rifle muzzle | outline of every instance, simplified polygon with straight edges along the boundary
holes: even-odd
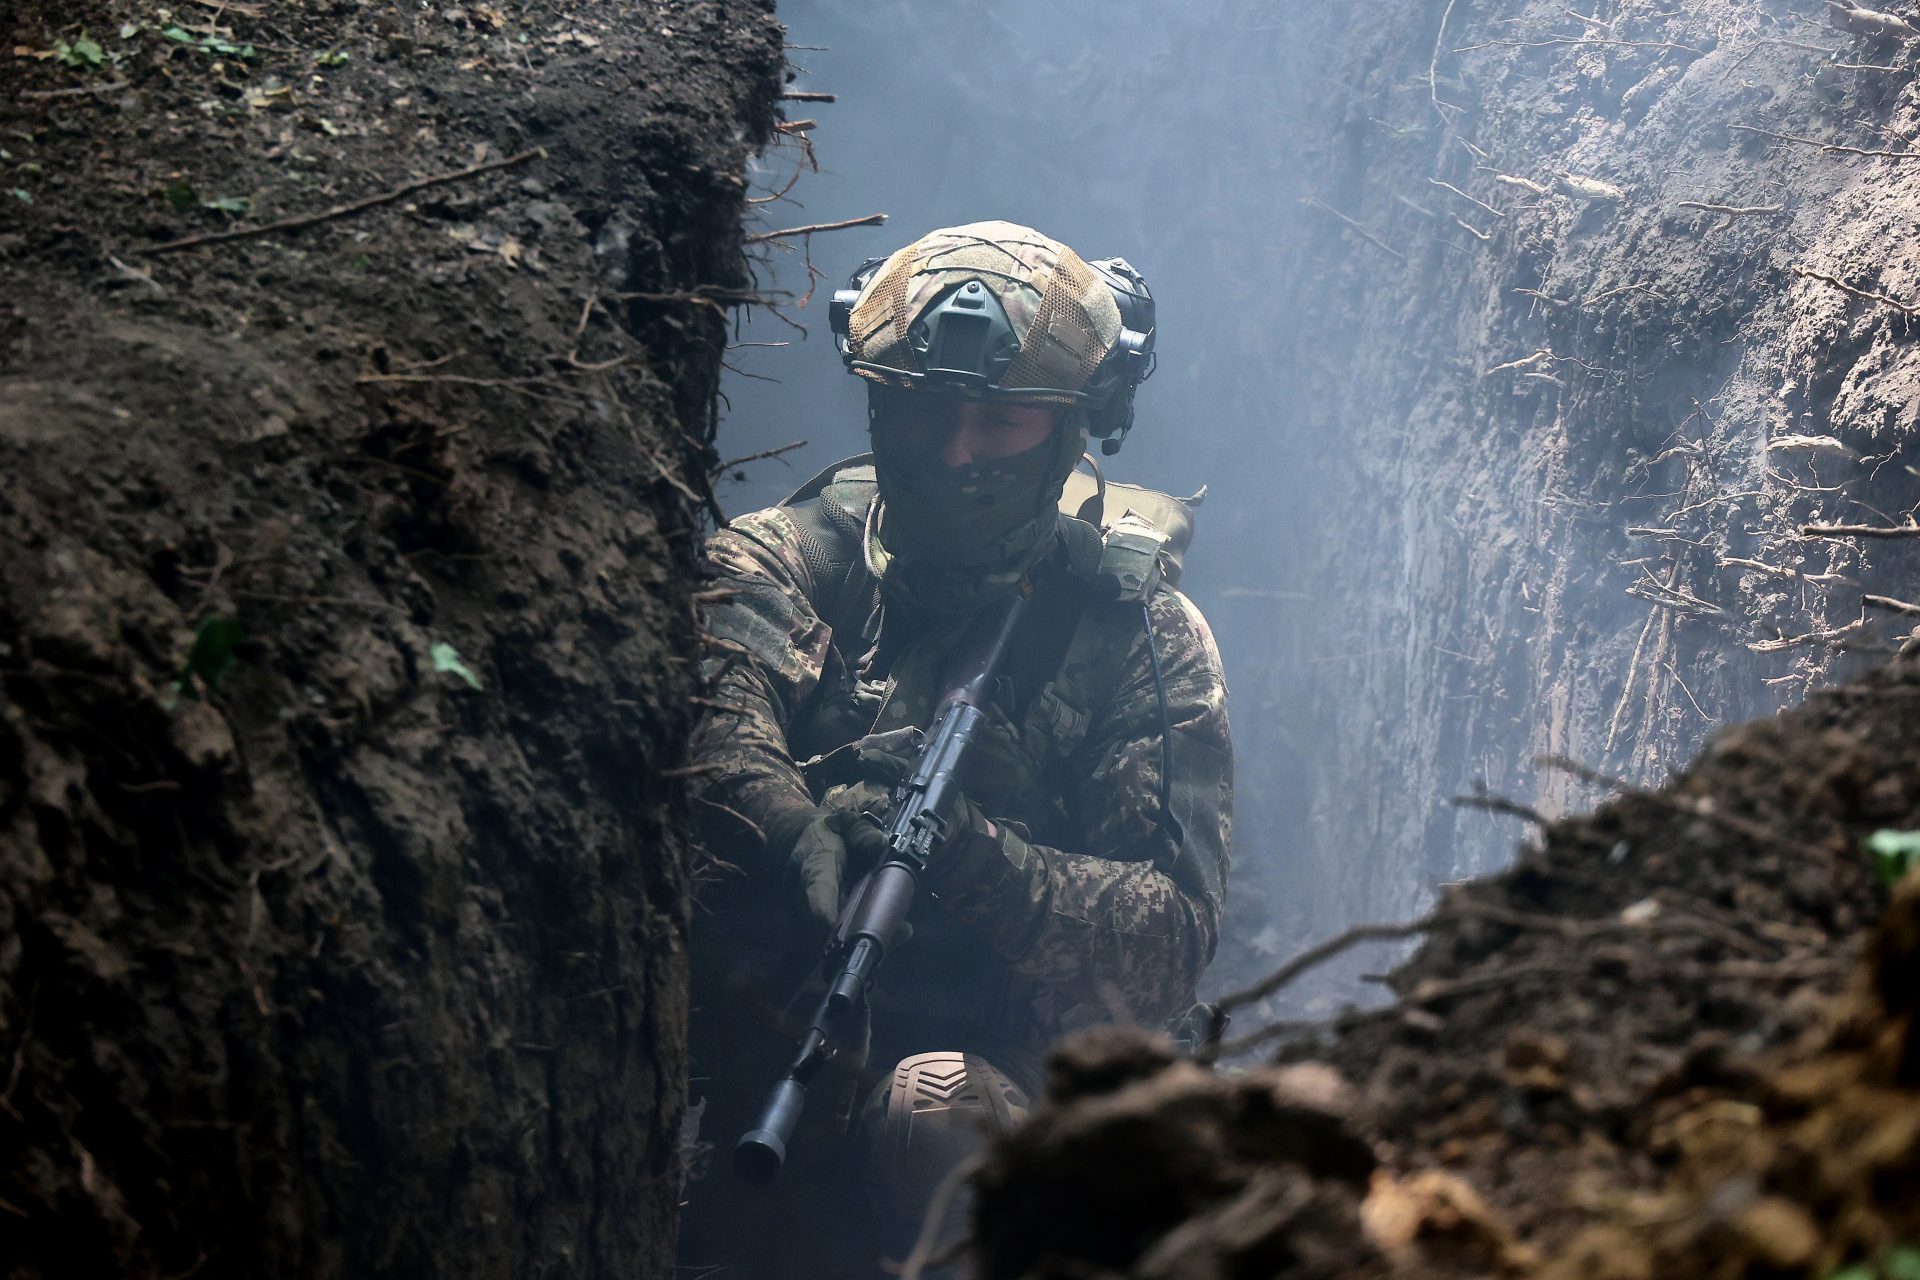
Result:
[[[745,1133],[735,1145],[732,1157],[734,1168],[743,1179],[756,1184],[770,1183],[779,1173],[785,1161],[788,1141],[791,1137],[805,1105],[807,1095],[805,1087],[791,1078],[784,1078],[774,1086],[757,1125]]]

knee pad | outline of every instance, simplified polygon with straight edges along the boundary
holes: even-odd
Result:
[[[861,1129],[865,1152],[864,1181],[881,1217],[915,1228],[940,1183],[955,1166],[979,1149],[989,1137],[1006,1131],[1025,1118],[1031,1104],[1015,1081],[981,1057],[956,1051],[922,1053],[901,1060],[871,1094],[862,1112]]]

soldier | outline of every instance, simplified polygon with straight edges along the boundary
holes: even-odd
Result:
[[[729,1176],[716,1170],[692,1188],[683,1263],[741,1262],[787,1278],[805,1274],[791,1244],[767,1244],[756,1264],[740,1241],[749,1220],[777,1239],[836,1178],[863,1184],[898,1258],[933,1189],[981,1131],[1013,1123],[1038,1084],[1044,1048],[1061,1033],[1103,1022],[1164,1025],[1186,1010],[1215,947],[1228,863],[1231,760],[1221,664],[1206,621],[1167,581],[1190,525],[1179,503],[1136,489],[1125,521],[1103,483],[1077,517],[1061,513],[1062,493],[1091,435],[1111,454],[1132,425],[1134,390],[1153,368],[1152,296],[1123,259],[1092,263],[1028,227],[989,221],[934,232],[885,259],[868,261],[833,302],[837,345],[847,369],[868,382],[871,455],[834,466],[781,505],[738,518],[710,539],[709,710],[694,737],[701,821],[713,862],[695,926],[694,1069],[706,1139],[730,1144],[781,1067],[801,998],[780,1002],[810,972],[852,886],[885,851],[874,821],[943,689],[942,677],[969,625],[1020,589],[1033,592],[990,712],[994,731],[966,775],[962,817],[926,869],[910,942],[890,953],[872,994],[870,1076],[853,1064],[807,1119],[824,1131],[797,1139],[785,1195],[747,1210],[711,1185]]]

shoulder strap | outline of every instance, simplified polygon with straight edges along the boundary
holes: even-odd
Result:
[[[1118,481],[1108,482],[1090,455],[1091,473],[1076,470],[1068,476],[1060,502],[1061,511],[1090,523],[1109,538],[1123,525],[1158,535],[1155,553],[1159,566],[1159,575],[1169,587],[1178,584],[1186,552],[1193,538],[1196,513],[1208,494],[1205,486],[1189,497],[1179,497],[1138,485]],[[1151,591],[1138,584],[1128,587],[1143,598]]]
[[[818,473],[777,505],[783,507],[792,507],[807,500],[818,496],[843,473],[864,469],[871,472],[874,457],[870,452],[837,461]]]
[[[1169,535],[1130,509],[1103,532],[1098,578],[1115,599],[1141,603],[1147,602],[1162,583],[1168,563]]]
[[[866,569],[865,532],[868,513],[877,494],[877,483],[867,454],[833,464],[779,504],[793,523],[814,584],[813,603],[829,626],[839,631],[864,625],[877,588]]]
[[[1119,681],[1109,653],[1104,664],[1102,639],[1092,619],[1101,611],[1125,605],[1134,613],[1168,583],[1171,535],[1130,509],[1101,531],[1074,517],[1062,518],[1072,564],[1089,583],[1060,651],[1054,675],[1034,699],[1028,718],[1050,735],[1062,755],[1070,755],[1084,739],[1091,722],[1092,706],[1099,690]]]
[[[1102,575],[1103,539],[1100,529],[1085,520],[1063,514],[1060,525],[1074,595],[1065,612],[1045,632],[1052,649],[1035,664],[1046,680],[1028,703],[1024,719],[1046,736],[1060,756],[1070,756],[1082,742],[1091,722],[1091,689],[1085,676],[1094,648],[1089,618],[1112,594]]]

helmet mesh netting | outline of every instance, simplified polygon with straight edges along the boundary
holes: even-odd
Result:
[[[1005,392],[1039,389],[1079,392],[1114,345],[1121,328],[1119,310],[1106,286],[1073,250],[1029,228],[1005,222],[987,222],[936,231],[893,255],[863,290],[850,318],[850,345],[856,359],[881,368],[855,370],[872,381],[889,382],[888,371],[923,372],[907,337],[915,317],[952,287],[977,278],[998,297],[1021,343],[1021,350],[997,385]]]

